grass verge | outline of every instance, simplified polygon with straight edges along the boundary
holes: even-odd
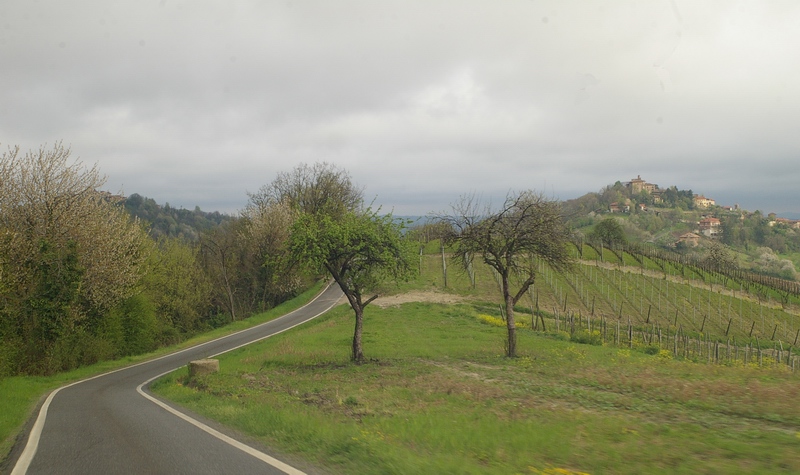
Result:
[[[784,369],[709,365],[673,360],[667,352],[651,355],[641,351],[572,343],[563,335],[544,336],[522,328],[519,333],[520,358],[503,358],[504,329],[482,323],[477,316],[485,310],[472,306],[411,303],[391,308],[367,308],[363,346],[370,363],[355,366],[348,361],[353,312],[343,305],[311,323],[220,357],[222,372],[189,382],[183,369],[155,383],[153,391],[204,415],[245,432],[278,449],[303,458],[334,473],[535,473],[694,474],[711,473],[800,473],[800,407],[795,402],[800,394],[800,378]]]

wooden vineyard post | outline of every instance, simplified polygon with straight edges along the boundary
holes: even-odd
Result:
[[[559,332],[560,330],[560,320],[557,309],[558,308],[554,307],[554,317],[556,321],[556,331]]]
[[[759,339],[760,338],[756,337],[757,349],[758,353],[758,365],[761,366],[763,361],[762,358],[762,351],[760,345]]]
[[[678,333],[676,329],[676,333],[673,342],[673,356],[676,357],[678,356]]]
[[[607,339],[607,327],[605,318],[602,315],[601,318],[602,338],[604,344]]]
[[[633,344],[632,339],[633,341],[633,333],[631,320],[629,318],[628,327],[628,333],[629,343],[628,341],[629,348],[632,348]]]
[[[441,245],[442,262],[443,274],[443,285],[446,289],[448,285],[447,280],[447,266],[445,254],[444,242],[442,240]]]
[[[730,339],[727,340],[727,344],[726,361],[729,362],[730,362],[731,356]]]

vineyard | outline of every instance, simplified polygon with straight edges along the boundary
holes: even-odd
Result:
[[[639,348],[666,356],[727,364],[787,364],[794,370],[800,334],[800,293],[797,283],[731,269],[723,271],[687,261],[681,256],[660,250],[638,247],[623,249],[604,249],[581,243],[572,246],[578,263],[570,273],[558,273],[539,263],[537,282],[515,309],[517,323],[534,330],[591,342]],[[431,245],[426,254],[420,254],[420,272],[430,284],[477,299],[498,303],[492,310],[502,318],[497,280],[490,269],[477,263],[467,272],[446,258],[446,252],[436,252]]]

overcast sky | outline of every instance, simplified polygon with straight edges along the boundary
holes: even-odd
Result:
[[[800,212],[800,57],[800,1],[540,1],[351,1],[1,0],[0,5],[0,147],[18,145],[27,150],[62,140],[83,163],[100,165],[109,191],[141,194],[172,206],[235,213],[246,205],[247,195],[301,163],[329,162],[347,170],[369,198],[405,216],[445,210],[465,192],[500,201],[510,190],[535,189],[557,199],[570,199],[637,176],[663,187],[674,185],[715,199],[718,203],[771,212]]]

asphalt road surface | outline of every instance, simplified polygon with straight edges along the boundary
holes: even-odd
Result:
[[[51,394],[42,406],[38,417],[30,432],[24,449],[16,461],[12,474],[190,474],[298,474],[303,473],[184,414],[147,393],[146,385],[159,376],[186,365],[189,361],[214,356],[284,331],[316,317],[334,306],[342,295],[337,285],[332,285],[306,306],[270,322],[154,360],[119,370],[63,387]]]

